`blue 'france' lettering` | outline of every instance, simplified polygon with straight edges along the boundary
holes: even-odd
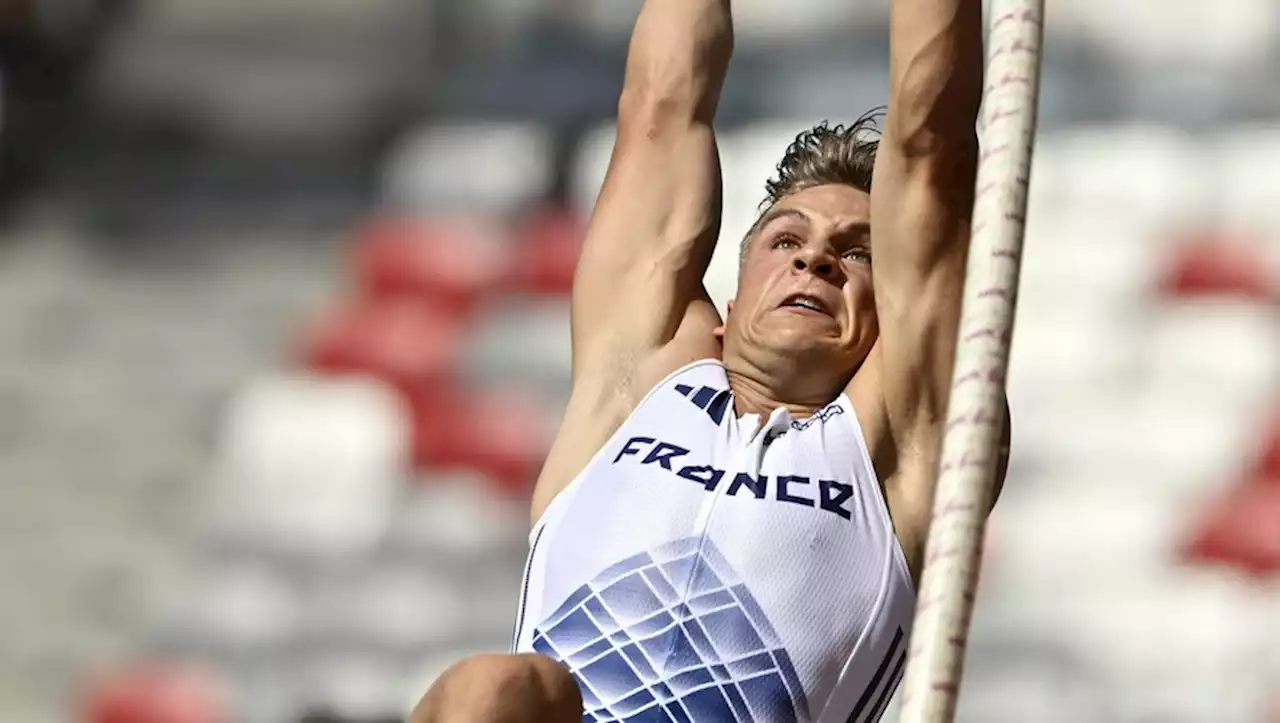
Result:
[[[714,492],[729,472],[707,465],[686,465],[678,467],[672,461],[691,454],[690,450],[681,446],[647,437],[632,437],[624,443],[613,460],[615,465],[629,457],[637,457],[639,465],[659,467],[683,479],[699,484],[708,492]],[[775,478],[777,501],[819,509],[836,514],[846,520],[852,519],[852,511],[849,505],[856,491],[853,485],[832,480],[817,480],[817,500],[801,494],[799,487],[812,485],[816,481],[808,477],[795,475],[780,475]],[[725,494],[740,497],[764,500],[768,496],[769,476],[739,472],[734,474]]]
[[[642,464],[653,464],[655,462],[670,472],[672,468],[670,460],[673,458],[689,454],[689,450],[682,447],[664,442],[659,442],[642,461]]]
[[[766,492],[768,477],[763,475],[758,479],[746,473],[738,473],[734,478],[730,486],[727,491],[728,495],[735,496],[738,490],[745,486],[750,489],[756,499],[764,499]]]
[[[810,507],[814,506],[814,500],[803,497],[795,496],[789,493],[788,486],[792,484],[801,485],[806,485],[810,483],[810,478],[791,475],[777,476],[777,499],[781,501]]]
[[[645,445],[654,443],[656,439],[645,437],[633,437],[627,441],[614,459],[613,463],[617,464],[624,456],[640,454],[640,445]]]
[[[844,503],[852,497],[854,490],[852,485],[842,483],[830,480],[821,480],[819,484],[820,494],[820,505],[821,509],[833,512],[847,520],[851,518],[851,511],[843,507]]]
[[[718,484],[725,474],[725,471],[716,469],[708,466],[688,466],[681,469],[677,474],[681,477],[702,484],[707,491],[714,491]]]

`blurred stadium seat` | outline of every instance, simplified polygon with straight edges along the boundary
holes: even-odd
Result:
[[[1257,475],[1263,479],[1280,482],[1280,415],[1276,415],[1277,419],[1271,425],[1263,437],[1260,447],[1262,451],[1257,466]]]
[[[1208,66],[1217,69],[1238,67],[1263,62],[1273,37],[1264,29],[1274,27],[1275,13],[1274,4],[1261,0],[1234,0],[1215,7],[1212,13],[1198,13],[1188,4],[1171,4],[1155,0],[1133,0],[1120,9],[1102,0],[1089,0],[1062,4],[1051,9],[1048,22],[1065,34],[1075,35],[1122,58],[1127,62],[1145,66],[1176,59],[1200,67]],[[1193,35],[1212,34],[1213,39],[1195,43],[1185,52],[1175,52],[1178,39]]]
[[[263,378],[245,388],[234,400],[226,419],[217,483],[209,492],[209,503],[217,516],[215,527],[231,535],[290,553],[345,556],[366,550],[381,539],[410,456],[410,421],[404,404],[383,385],[366,379],[336,379],[296,376]]]
[[[568,194],[573,210],[584,216],[591,212],[604,180],[608,168],[617,131],[616,123],[601,124],[583,133],[574,151],[569,170]]]
[[[305,342],[304,359],[307,367],[322,374],[364,374],[384,380],[407,394],[422,394],[446,385],[455,369],[462,348],[463,330],[462,320],[430,304],[413,298],[393,299],[353,300],[323,318]]]
[[[1216,173],[1214,177],[1217,182],[1211,197],[1217,206],[1220,220],[1231,229],[1242,229],[1246,232],[1262,232],[1273,245],[1280,234],[1280,190],[1268,181],[1267,169],[1280,162],[1280,127],[1273,121],[1266,124],[1247,125],[1231,129],[1204,144],[1217,160],[1216,166],[1210,166]]]
[[[322,656],[301,662],[301,689],[312,710],[329,710],[341,715],[342,719],[356,721],[385,720],[397,711],[388,703],[400,695],[402,684],[397,667],[380,655],[348,655]]]
[[[172,624],[185,627],[181,632],[191,637],[198,647],[211,648],[225,655],[253,655],[269,651],[291,640],[300,625],[303,602],[288,583],[267,566],[250,563],[237,563],[232,566],[205,571],[204,585],[190,595],[183,613],[185,620],[177,620]]]
[[[471,121],[452,125],[432,125],[410,134],[392,151],[385,174],[384,197],[393,207],[425,214],[457,213],[461,211],[499,215],[515,213],[545,198],[551,182],[553,144],[546,128],[536,123],[487,123]]]
[[[554,297],[548,299],[509,296],[493,302],[475,322],[462,365],[466,377],[482,385],[514,383],[548,391],[567,399],[571,367],[569,308],[568,298]]]
[[[887,18],[887,4],[880,2],[861,3],[861,8],[818,0],[798,0],[789,4],[785,13],[777,13],[777,6],[767,0],[741,0],[735,3],[735,35],[745,43],[760,45],[811,42],[816,38],[850,32],[854,26],[855,12],[860,9],[863,21],[872,21],[871,13],[878,10],[884,13],[881,18]]]
[[[481,220],[442,216],[427,218],[404,216],[383,216],[372,219],[357,235],[354,243],[353,264],[357,287],[363,294],[378,299],[415,299],[457,315],[464,315],[486,294],[494,291],[510,274],[509,269],[513,260],[499,229]]]
[[[1173,254],[1161,282],[1161,290],[1168,295],[1178,297],[1233,297],[1264,303],[1274,301],[1280,302],[1280,279],[1274,274],[1262,244],[1239,243],[1228,239],[1194,238],[1180,246]]]
[[[521,219],[516,229],[516,247],[513,251],[504,288],[506,292],[565,296],[570,292],[574,272],[585,234],[587,216],[572,210],[542,209]]]
[[[1183,548],[1187,560],[1194,563],[1219,565],[1242,571],[1263,579],[1272,577],[1280,572],[1280,527],[1275,524],[1280,515],[1280,485],[1270,481],[1248,481],[1223,500],[1207,514],[1203,522]]]
[[[535,476],[554,430],[554,417],[534,396],[520,390],[485,390],[459,388],[446,391],[439,395],[423,395],[409,397],[414,419],[413,438],[414,461],[419,468],[450,470],[479,470],[503,488],[518,494],[526,491]]]
[[[166,669],[159,666],[146,666],[105,675],[93,681],[85,694],[83,715],[86,723],[231,723],[233,719],[225,691],[221,690],[217,679],[202,670]]]
[[[1063,206],[1092,219],[1132,218],[1149,223],[1172,225],[1186,219],[1196,219],[1209,208],[1211,189],[1200,166],[1202,153],[1191,136],[1163,125],[1136,124],[1127,126],[1109,126],[1075,129],[1066,132],[1052,143],[1054,167],[1048,170],[1056,176],[1055,189]]]
[[[1152,317],[1148,332],[1148,352],[1157,363],[1151,371],[1151,383],[1166,392],[1171,399],[1180,394],[1191,404],[1203,390],[1222,400],[1235,400],[1238,414],[1259,413],[1270,408],[1272,395],[1280,391],[1280,328],[1274,311],[1254,305],[1217,301],[1195,303],[1186,302],[1164,306]]]
[[[393,557],[412,561],[466,559],[483,556],[495,550],[519,548],[527,535],[524,524],[528,516],[526,510],[504,505],[500,489],[477,470],[441,471],[437,470],[424,474],[415,485],[404,491],[388,534],[388,549]]]

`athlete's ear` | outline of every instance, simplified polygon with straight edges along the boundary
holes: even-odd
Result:
[[[726,330],[726,323],[724,321],[713,330],[713,333],[717,339],[723,340]],[[732,313],[733,303],[735,302],[731,299],[727,302],[725,319],[727,320],[728,316]]]

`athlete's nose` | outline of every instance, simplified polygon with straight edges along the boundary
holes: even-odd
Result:
[[[837,272],[836,260],[832,254],[824,248],[813,246],[807,246],[797,252],[793,260],[793,267],[798,273],[807,271],[823,279],[831,280]]]

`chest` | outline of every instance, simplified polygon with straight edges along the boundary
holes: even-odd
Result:
[[[876,483],[847,403],[833,403],[807,419],[794,419],[782,409],[766,418],[728,416],[728,399],[722,414],[713,395],[699,400],[696,390],[689,395],[693,411],[674,405],[654,406],[630,420],[615,437],[597,473],[646,488],[661,488],[681,497],[721,500],[735,510],[746,504],[761,511],[778,505],[850,521],[866,485]]]

